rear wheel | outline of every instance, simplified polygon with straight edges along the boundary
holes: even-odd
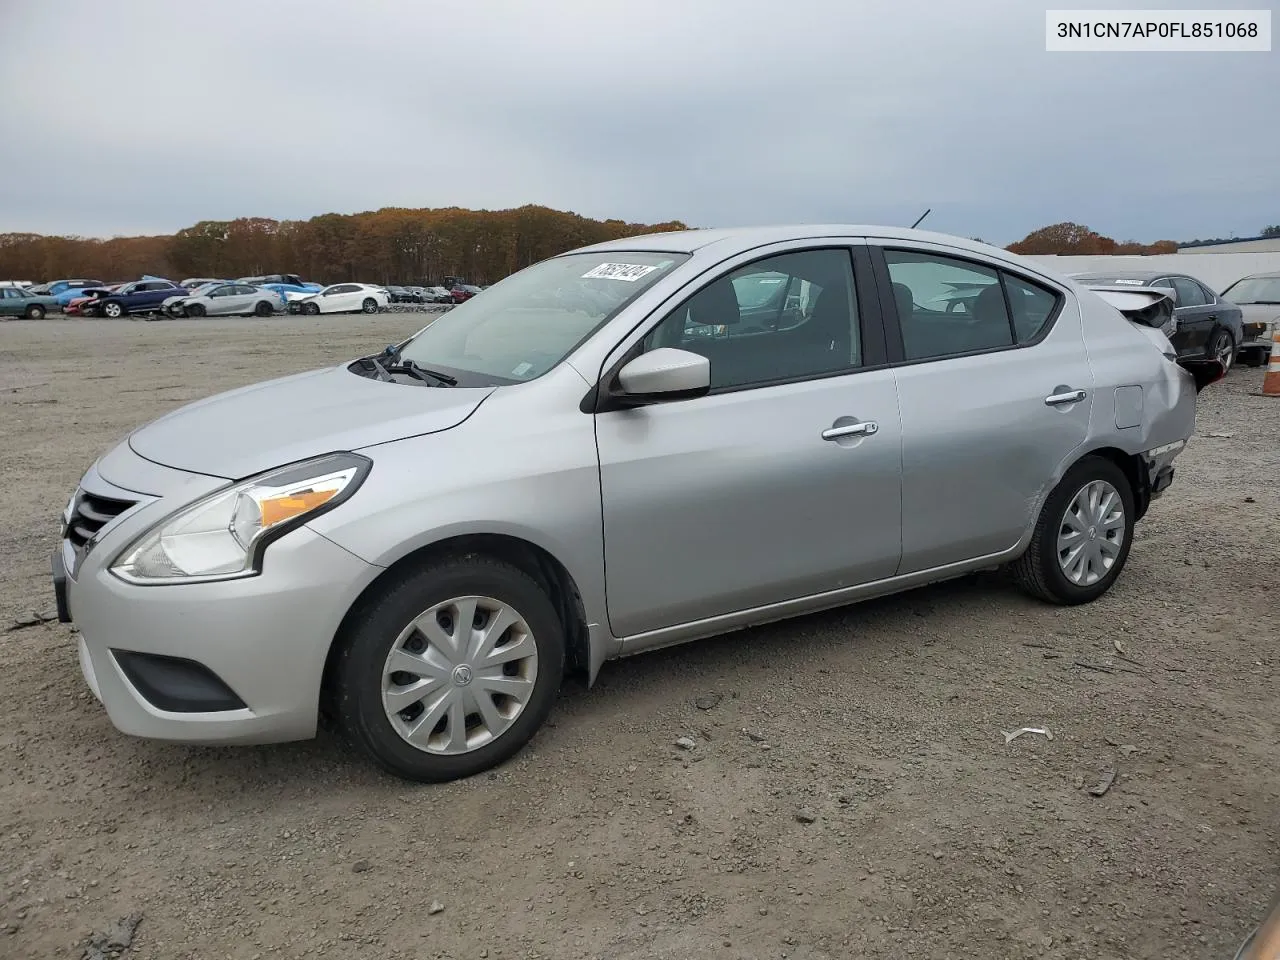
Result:
[[[1102,457],[1088,456],[1073,466],[1046,499],[1026,553],[1010,566],[1016,582],[1026,592],[1048,602],[1069,605],[1091,602],[1106,593],[1121,573],[1130,550],[1135,514],[1134,496],[1125,473],[1114,462]]]
[[[360,750],[390,772],[412,781],[441,782],[478,774],[510,758],[532,738],[552,708],[563,674],[565,653],[564,630],[548,595],[526,573],[504,562],[481,555],[468,555],[439,561],[408,571],[392,580],[359,611],[338,655],[334,682],[335,706],[342,728]]]
[[[46,309],[43,305],[33,304],[28,307],[24,315],[28,319],[38,320],[43,319],[46,315]]]
[[[266,301],[261,301],[256,304],[254,311],[254,315],[258,317],[269,317],[274,313],[272,305]]]
[[[377,312],[378,306],[376,301],[372,298],[366,298],[362,304],[362,312],[366,314],[372,314]]]
[[[1268,362],[1269,356],[1269,350],[1266,348],[1252,348],[1241,352],[1241,362],[1247,366],[1254,368],[1262,366]]]
[[[195,318],[205,317],[206,313],[206,309],[204,305],[199,303],[193,303],[186,306],[185,310],[187,316]]]
[[[1227,330],[1219,330],[1211,341],[1210,354],[1224,365],[1224,374],[1229,371],[1234,361],[1236,351],[1233,338]]]
[[[321,312],[317,303],[304,303],[301,308],[301,312],[307,315],[317,315]]]

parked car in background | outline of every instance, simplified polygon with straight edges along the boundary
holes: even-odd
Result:
[[[326,313],[360,312],[371,314],[388,305],[391,298],[384,287],[361,283],[342,283],[323,288],[320,292],[297,300],[290,301],[289,311],[312,315]]]
[[[80,296],[83,289],[103,286],[103,281],[99,280],[77,279],[51,281],[47,286],[48,294],[57,298],[59,306],[64,306],[72,300]]]
[[[284,295],[273,289],[234,282],[212,281],[182,295],[168,297],[162,304],[163,312],[172,317],[191,317],[243,315],[248,316],[269,317],[286,307]]]
[[[482,291],[479,286],[471,284],[458,284],[450,289],[451,300],[455,303],[459,303],[464,302]]]
[[[447,287],[436,285],[425,287],[425,295],[424,302],[440,304],[450,304],[454,302],[454,298]]]
[[[82,295],[73,299],[63,308],[66,315],[71,316],[86,316],[94,314],[97,301],[102,297],[118,289],[124,283],[117,283],[94,288],[85,288],[80,291]]]
[[[148,278],[124,284],[103,296],[99,296],[93,306],[94,315],[115,319],[134,314],[144,314],[159,310],[164,301],[173,296],[184,295],[189,291],[167,279]]]
[[[192,291],[207,284],[216,283],[229,283],[234,281],[223,278],[189,278],[180,282],[179,285]]]
[[[413,303],[420,302],[417,296],[409,289],[405,287],[397,285],[389,285],[384,287],[391,303]]]
[[[519,752],[549,716],[567,667],[593,683],[607,660],[1005,566],[1026,592],[1053,605],[1087,604],[1106,594],[1123,572],[1138,523],[1174,480],[1174,463],[1194,431],[1197,389],[1223,372],[1217,359],[1184,370],[1159,327],[1173,304],[1153,291],[1131,320],[1107,299],[1004,250],[936,233],[895,228],[828,227],[688,231],[623,239],[567,252],[524,269],[380,353],[205,398],[137,429],[88,469],[68,504],[52,570],[59,619],[77,623],[79,668],[116,727],[135,735],[208,744],[309,739],[323,709],[368,757],[402,777],[433,782],[479,774]],[[983,284],[970,317],[925,307],[953,279]],[[736,280],[780,275],[775,295],[743,305]],[[378,288],[341,283],[313,299],[355,303]]]
[[[30,281],[16,280],[0,280],[0,287],[17,287],[25,289],[35,285]]]
[[[60,310],[61,306],[56,297],[31,293],[29,289],[14,286],[0,287],[0,316],[13,317],[20,317],[28,319],[43,319],[48,313]]]
[[[1175,305],[1174,316],[1176,330],[1170,338],[1180,359],[1217,358],[1229,370],[1244,339],[1241,307],[1218,295],[1201,282],[1186,274],[1164,271],[1135,271],[1070,274],[1078,283],[1160,288],[1171,296]]]
[[[1275,332],[1280,331],[1280,272],[1250,275],[1237,281],[1222,292],[1221,298],[1239,306],[1242,312],[1243,328],[1243,339],[1239,353],[1242,362],[1253,367],[1266,365],[1272,346],[1272,338]]]
[[[239,278],[234,282],[260,287],[264,287],[275,290],[281,294],[286,300],[290,299],[288,294],[310,294],[318,292],[324,288],[318,283],[303,281],[299,275],[291,274],[275,274],[256,277],[249,277]]]

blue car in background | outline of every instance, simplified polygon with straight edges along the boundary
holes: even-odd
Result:
[[[57,300],[60,307],[65,308],[70,301],[84,295],[82,291],[87,288],[103,287],[102,280],[82,279],[66,279],[51,282],[42,286],[48,289],[40,291],[53,297]]]
[[[277,274],[254,277],[246,277],[237,279],[234,283],[266,288],[275,291],[287,302],[289,293],[316,293],[325,288],[321,284],[303,281],[297,274]]]
[[[131,314],[157,312],[166,299],[177,296],[185,296],[188,292],[186,288],[165,279],[147,276],[140,280],[125,284],[100,297],[93,307],[96,316],[117,319]]]

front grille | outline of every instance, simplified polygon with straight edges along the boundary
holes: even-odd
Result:
[[[78,551],[106,524],[133,506],[136,502],[103,497],[79,489],[64,535]]]

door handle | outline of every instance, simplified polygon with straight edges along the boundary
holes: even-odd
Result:
[[[869,436],[878,432],[878,423],[867,421],[830,428],[823,430],[821,435],[823,440],[832,441],[853,436]]]
[[[1062,405],[1077,402],[1083,400],[1087,395],[1086,391],[1082,389],[1078,389],[1061,393],[1053,394],[1044,399],[1044,403],[1051,406]]]

